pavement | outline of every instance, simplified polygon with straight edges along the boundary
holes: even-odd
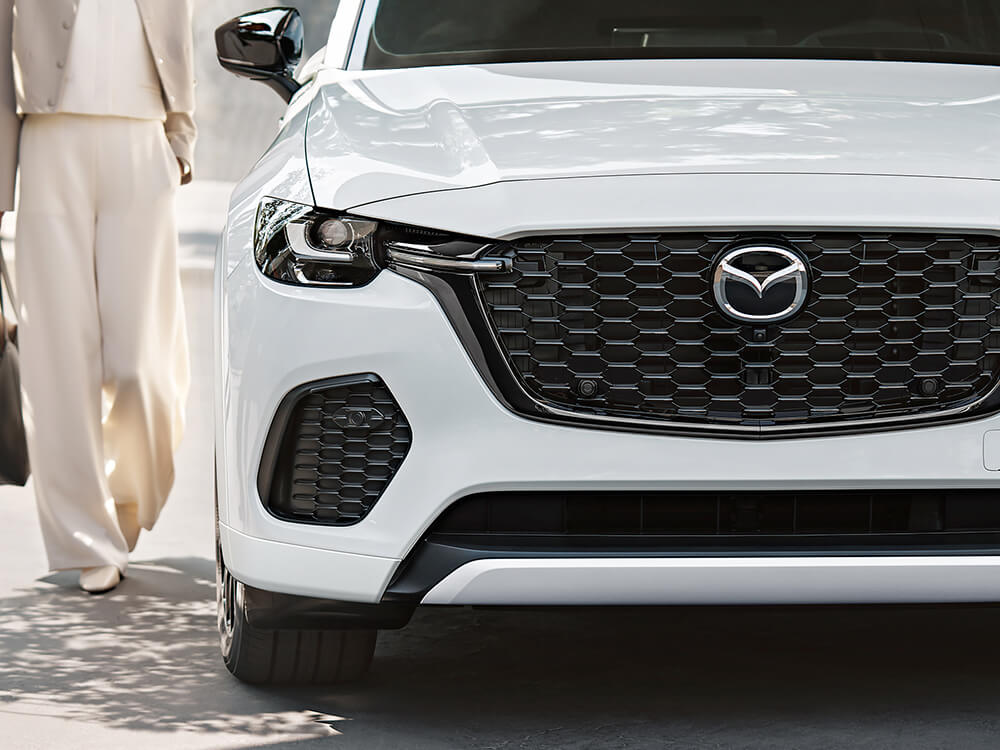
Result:
[[[975,749],[1000,747],[1000,607],[907,607],[711,608],[518,610],[427,608],[405,630],[383,634],[370,678],[350,687],[301,689],[250,688],[231,679],[219,659],[215,632],[211,442],[211,234],[221,217],[208,207],[211,194],[224,206],[224,188],[206,187],[184,221],[184,285],[192,337],[194,372],[189,431],[179,454],[176,488],[157,529],[140,540],[127,580],[109,596],[91,597],[77,590],[73,575],[47,572],[30,488],[0,488],[0,746],[1,750],[210,748],[493,749],[750,748]]]

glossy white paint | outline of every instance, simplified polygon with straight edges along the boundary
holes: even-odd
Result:
[[[325,64],[332,69],[343,69],[347,66],[355,31],[363,0],[340,0],[331,27],[326,48]]]
[[[1000,176],[1000,70],[994,67],[914,63],[762,60],[644,60],[429,67],[394,71],[330,71],[321,75],[309,125],[308,156],[317,201],[328,208],[344,209],[400,195],[484,185],[504,181],[633,174],[721,173],[885,174],[993,179]]]
[[[821,557],[813,558],[712,558],[573,560],[537,560],[476,561],[464,565],[435,586],[424,598],[423,604],[472,605],[747,605],[987,602],[1000,600],[1000,557]]]
[[[666,61],[524,64],[380,72],[344,71],[337,61],[360,0],[344,0],[337,18],[325,67],[293,102],[279,138],[234,194],[217,266],[217,444],[223,549],[240,579],[273,591],[376,602],[395,568],[442,509],[466,493],[489,490],[584,489],[658,490],[998,487],[997,475],[984,466],[984,433],[1000,429],[1000,416],[969,423],[878,434],[757,442],[614,433],[531,422],[507,411],[487,389],[436,301],[424,287],[387,271],[363,290],[327,290],[285,287],[263,279],[250,258],[257,202],[268,195],[362,213],[377,218],[501,238],[537,232],[685,227],[923,227],[1000,231],[1000,74],[993,68],[917,64],[771,61]],[[375,371],[387,382],[414,427],[412,452],[369,517],[355,527],[331,528],[284,523],[265,513],[254,483],[265,435],[281,397],[304,381]],[[892,600],[896,585],[925,601],[994,598],[995,562],[914,564],[877,558],[827,568],[805,559],[762,573],[759,561],[741,557],[709,566],[612,564],[596,578],[592,562],[569,561],[544,572],[536,566],[464,570],[439,597],[536,597],[537,602],[606,603],[628,595],[636,602],[684,601],[683,592],[706,585],[714,600],[849,601]],[[762,576],[748,595],[743,584]],[[589,580],[585,597],[575,582]]]
[[[1000,470],[1000,431],[990,431],[984,434],[984,449],[983,451],[984,465],[987,470],[996,472]]]
[[[398,560],[325,550],[249,537],[221,523],[220,532],[227,566],[240,581],[264,590],[297,595],[371,603],[377,602],[398,564]]]
[[[214,303],[213,320],[215,335],[216,474],[218,491],[222,501],[219,505],[220,518],[224,521],[228,519],[229,504],[224,500],[230,466],[219,452],[226,441],[224,433],[226,406],[233,393],[229,332],[230,326],[228,302],[234,290],[226,281],[238,266],[252,263],[252,238],[257,206],[261,198],[268,195],[280,195],[289,200],[309,204],[314,202],[304,155],[306,111],[302,110],[299,114],[288,114],[275,141],[247,176],[237,185],[231,198],[227,224],[218,243],[214,274]],[[241,316],[237,312],[235,326],[239,330]]]
[[[354,212],[367,217],[432,227],[459,233],[496,238],[580,231],[642,230],[686,227],[707,228],[821,228],[825,227],[996,230],[1000,225],[1000,181],[967,179],[882,176],[786,174],[697,174],[689,175],[630,175],[611,177],[502,182],[469,189],[423,193],[355,207]]]
[[[422,286],[389,271],[359,290],[296,289],[264,280],[252,264],[241,264],[227,280],[226,306],[228,365],[220,448],[226,468],[227,524],[251,538],[345,553],[402,560],[436,516],[457,498],[476,491],[550,489],[663,490],[998,487],[997,477],[983,466],[983,433],[1000,429],[1000,417],[955,425],[873,434],[774,441],[744,441],[614,433],[531,422],[506,410],[486,388],[436,301]],[[293,387],[313,380],[361,372],[377,372],[387,382],[412,424],[414,440],[409,456],[370,516],[361,524],[345,528],[306,526],[279,521],[266,512],[256,493],[256,475],[265,436],[279,401]]]

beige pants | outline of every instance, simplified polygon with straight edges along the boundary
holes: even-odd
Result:
[[[183,430],[183,410],[189,383],[188,352],[178,269],[173,196],[181,174],[159,121],[63,115],[29,115],[23,126],[20,155],[21,194],[16,233],[22,378],[30,457],[42,528],[51,570],[115,565],[124,573],[129,552],[117,517],[132,515],[145,530],[154,526],[174,481],[173,456]]]

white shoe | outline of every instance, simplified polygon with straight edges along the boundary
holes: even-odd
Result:
[[[107,592],[117,587],[121,580],[121,574],[116,566],[110,565],[84,569],[80,573],[79,585],[81,589],[91,594],[98,594]]]

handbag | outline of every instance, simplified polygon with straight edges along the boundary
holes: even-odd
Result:
[[[5,281],[12,308],[16,308],[13,290],[0,245],[0,485],[25,485],[30,474],[22,407],[16,327],[6,315],[3,287]]]

